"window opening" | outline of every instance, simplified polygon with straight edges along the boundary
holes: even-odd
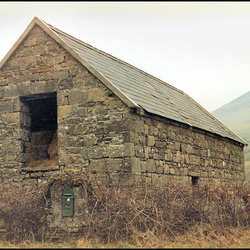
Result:
[[[192,185],[194,186],[198,184],[199,177],[195,176],[192,176]]]
[[[28,140],[30,144],[29,151],[30,149],[30,158],[29,167],[48,166],[58,165],[58,152],[57,129],[57,104],[56,93],[50,93],[46,94],[42,94],[23,96],[21,97],[21,101],[25,104],[26,108],[26,113],[24,114],[25,120],[29,120],[29,123],[26,122],[26,127],[24,126],[28,132]],[[29,117],[29,119],[26,118]]]

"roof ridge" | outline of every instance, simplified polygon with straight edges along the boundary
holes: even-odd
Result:
[[[72,42],[76,42],[80,45],[92,50],[104,56],[113,60],[117,63],[119,63],[128,67],[131,69],[156,81],[156,82],[152,84],[151,82],[144,79],[144,82],[151,86],[153,89],[161,95],[163,94],[173,106],[177,113],[178,112],[180,116],[185,122],[191,126],[197,126],[186,117],[179,109],[179,107],[172,98],[169,97],[162,93],[162,91],[158,88],[161,84],[178,92],[182,95],[185,96],[204,112],[204,110],[206,114],[211,119],[218,122],[218,120],[214,118],[212,114],[207,111],[187,94],[183,91],[173,86],[154,76],[128,63],[104,51],[100,50],[93,46],[57,28],[51,25],[46,23],[51,29],[54,32],[60,37],[60,34],[71,40]],[[245,141],[235,134],[225,126],[222,126],[224,130],[228,132],[242,142],[245,143]],[[64,40],[62,36],[61,38],[63,40]],[[218,124],[220,124],[221,125],[220,121]],[[158,82],[158,86],[154,86],[157,85]]]
[[[137,67],[132,65],[133,64],[128,63],[123,60],[116,57],[108,53],[93,46],[71,35],[55,27],[50,24],[46,23],[48,26],[56,32],[60,32],[65,35],[73,39],[78,43],[82,45],[86,46],[90,49],[94,50],[99,53],[110,58],[110,59],[114,60],[131,68],[142,74],[143,74],[149,77],[158,81],[159,81],[166,86],[176,90],[177,91],[181,93],[185,93],[183,91],[164,81],[142,70]]]

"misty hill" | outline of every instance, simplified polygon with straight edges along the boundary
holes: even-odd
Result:
[[[230,129],[238,135],[247,142],[250,143],[250,91],[248,91],[248,92],[244,94],[236,99],[224,105],[220,108],[212,112],[211,113],[224,124]]]
[[[248,92],[239,97],[218,109],[210,113],[213,115],[225,125],[239,136],[249,144],[250,144],[250,91],[248,91]],[[246,177],[247,179],[250,183],[250,146],[246,146],[248,147],[245,147],[245,157]]]

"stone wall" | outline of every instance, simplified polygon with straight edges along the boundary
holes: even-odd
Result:
[[[132,161],[132,170],[135,176],[137,182],[145,182],[151,185],[166,185],[175,183],[190,184],[194,181],[202,182],[206,181],[225,182],[233,184],[238,183],[242,183],[245,179],[243,146],[238,143],[234,143],[230,140],[222,138],[213,134],[165,119],[147,114],[145,114],[140,117],[144,128],[141,132],[134,134],[133,139],[135,146],[135,156]]]

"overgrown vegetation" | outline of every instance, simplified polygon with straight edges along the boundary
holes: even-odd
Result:
[[[213,185],[185,186],[177,185],[164,187],[134,186],[127,186],[111,185],[107,188],[85,177],[67,175],[55,178],[54,185],[82,185],[89,191],[89,216],[85,227],[76,243],[75,247],[96,247],[101,244],[114,247],[125,242],[127,247],[131,246],[144,247],[165,247],[166,241],[176,243],[176,240],[188,235],[194,239],[199,236],[205,239],[223,237],[232,241],[234,232],[249,232],[250,220],[250,205],[246,204],[242,198],[245,194],[250,193],[249,185],[231,188],[225,185]],[[1,206],[0,213],[6,231],[2,235],[2,240],[14,243],[19,243],[25,241],[46,241],[45,233],[47,229],[46,220],[48,197],[47,198],[48,187],[38,191],[13,189],[6,189],[2,188],[0,202]]]
[[[24,190],[17,188],[11,188],[6,189],[2,187],[0,189],[1,194],[0,199],[0,210],[1,226],[4,227],[5,231],[4,235],[2,235],[5,239],[16,242],[29,239],[41,240],[41,236],[42,236],[46,227],[46,200],[44,197],[42,192],[35,190],[28,189]]]
[[[191,227],[202,223],[206,223],[216,228],[218,232],[230,227],[245,226],[249,226],[249,216],[248,211],[241,197],[245,191],[236,188],[233,193],[229,191],[228,187],[217,186],[212,188],[207,185],[197,187],[185,186],[169,186],[165,188],[153,187],[121,187],[113,186],[107,189],[98,186],[94,191],[93,199],[95,199],[95,205],[91,212],[88,223],[87,235],[90,237],[94,235],[108,243],[117,241],[123,238],[128,238],[132,241],[134,240],[135,232],[145,233],[150,231],[155,237],[165,236],[173,238],[177,235],[187,232]]]

